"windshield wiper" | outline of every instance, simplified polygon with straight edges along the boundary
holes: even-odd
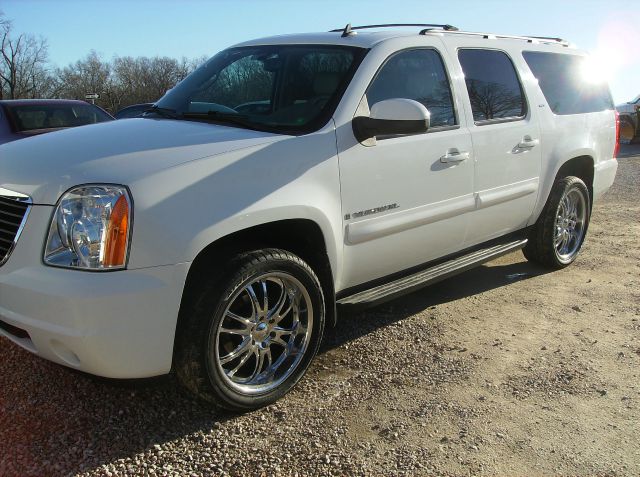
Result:
[[[217,122],[236,124],[251,129],[256,129],[256,124],[250,120],[248,116],[237,113],[232,113],[210,110],[206,112],[187,112],[183,113],[178,117],[188,119],[196,119],[209,120]]]
[[[179,115],[178,115],[176,110],[168,108],[159,107],[154,105],[150,108],[142,112],[144,113],[154,113],[166,118],[175,119],[179,119]]]

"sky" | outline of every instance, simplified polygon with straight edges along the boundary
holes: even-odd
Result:
[[[355,25],[385,23],[448,23],[465,30],[520,35],[552,36],[567,39],[578,47],[591,53],[598,68],[608,80],[616,103],[628,101],[640,94],[640,0],[460,0],[208,0],[128,0],[0,0],[0,9],[13,23],[15,31],[40,35],[48,40],[50,60],[55,66],[64,66],[86,56],[90,50],[96,50],[106,61],[115,56],[161,56],[194,58],[213,55],[222,49],[244,40],[285,33],[324,31],[351,23]]]

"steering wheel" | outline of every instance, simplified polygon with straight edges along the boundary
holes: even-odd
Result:
[[[238,113],[235,109],[218,103],[208,102],[200,102],[192,101],[189,106],[189,112],[200,113],[206,113],[209,111],[214,111],[222,113]]]

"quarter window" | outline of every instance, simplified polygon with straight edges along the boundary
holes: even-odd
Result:
[[[586,57],[575,55],[527,51],[523,55],[532,72],[535,76],[549,106],[554,113],[560,115],[575,114],[596,112],[613,109],[613,105],[610,93],[606,83],[595,80],[589,76],[589,72],[585,65]]]
[[[463,71],[475,122],[525,117],[526,112],[526,104],[522,88],[514,67],[509,57],[503,52],[495,50],[471,49],[461,49],[458,53],[459,60]]]
[[[442,59],[437,51],[429,49],[418,49],[401,52],[389,58],[378,73],[367,91],[367,99],[370,107],[379,101],[396,98],[402,98],[414,100],[423,104],[431,113],[431,127],[451,126],[457,124],[455,116],[450,85]]]

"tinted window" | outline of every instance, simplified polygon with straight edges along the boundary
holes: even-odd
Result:
[[[88,104],[57,104],[53,103],[45,104],[32,104],[17,104],[7,105],[6,107],[12,119],[14,126],[17,131],[25,131],[39,129],[47,129],[69,127],[73,127],[107,121],[113,119],[100,109]]]
[[[462,67],[475,121],[522,117],[526,114],[526,104],[520,83],[514,67],[510,59],[504,52],[493,50],[469,49],[462,49],[457,53]]]
[[[218,71],[210,84],[205,84],[202,88],[195,90],[190,98],[192,106],[195,102],[215,103],[232,109],[241,108],[243,105],[261,101],[271,102],[272,94],[276,73],[283,65],[279,54],[275,53],[264,57],[259,55],[247,55],[241,56]]]
[[[359,48],[315,45],[266,45],[262,46],[234,48],[221,52],[195,71],[158,101],[157,106],[175,110],[179,118],[192,118],[199,113],[217,112],[242,115],[242,120],[251,127],[279,131],[302,131],[315,129],[325,123],[335,107],[366,50]]]
[[[431,127],[455,125],[456,123],[450,86],[441,57],[436,51],[427,49],[419,49],[402,52],[391,57],[383,66],[370,86],[367,95],[368,102],[371,106],[380,101],[395,98],[403,98],[415,100],[423,104],[431,113]]]
[[[536,78],[549,106],[554,113],[560,115],[596,112],[614,108],[607,84],[600,82],[595,82],[588,78],[585,69],[585,57],[574,55],[539,52],[524,52],[523,55],[532,72]]]

